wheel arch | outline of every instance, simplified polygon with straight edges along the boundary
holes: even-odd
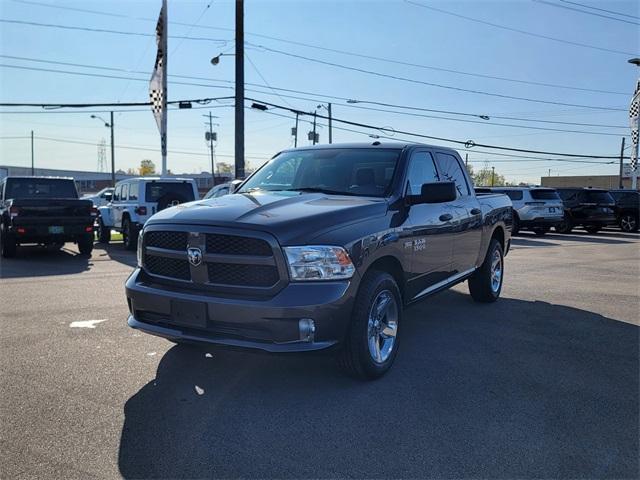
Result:
[[[365,271],[363,276],[373,270],[382,271],[388,273],[393,277],[397,284],[404,301],[405,298],[405,272],[399,259],[392,255],[386,255],[377,259],[370,264]]]
[[[499,225],[493,230],[492,234],[491,239],[496,239],[500,244],[504,253],[505,249],[505,233],[503,227]]]

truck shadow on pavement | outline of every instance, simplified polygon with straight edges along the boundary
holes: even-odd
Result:
[[[52,250],[40,247],[30,246],[25,247],[19,247],[15,258],[8,259],[0,258],[0,278],[12,278],[35,277],[55,275],[60,275],[75,274],[90,270],[92,263],[92,259],[73,250],[65,248],[57,250]]]
[[[511,237],[514,245],[519,245],[528,243],[532,246],[567,246],[550,242],[555,241],[560,241],[586,243],[593,244],[617,244],[619,245],[633,243],[637,243],[638,237],[632,234],[622,235],[610,234],[607,232],[600,232],[596,234],[588,234],[585,232],[573,232],[570,234],[565,234],[549,233],[543,236],[521,232],[516,236]]]
[[[638,478],[638,327],[586,311],[550,303],[503,298],[495,304],[479,305],[463,294],[450,290],[408,309],[401,329],[402,343],[396,364],[386,377],[374,382],[355,381],[340,374],[329,356],[270,356],[206,348],[173,347],[159,362],[156,376],[127,401],[119,451],[119,469],[124,478],[256,478],[426,478],[491,478],[540,477]]]

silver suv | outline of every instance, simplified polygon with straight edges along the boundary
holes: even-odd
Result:
[[[532,230],[538,235],[545,235],[549,230],[562,222],[564,218],[564,209],[562,201],[555,189],[536,187],[494,187],[489,189],[495,193],[502,193],[507,195],[511,199],[513,206],[514,214],[512,230],[513,235],[517,234],[519,230],[524,229]]]

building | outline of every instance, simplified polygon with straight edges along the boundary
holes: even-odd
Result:
[[[80,194],[86,194],[98,192],[104,188],[111,186],[112,178],[110,172],[93,172],[69,170],[38,168],[34,168],[34,176],[72,177],[76,182],[77,188]],[[172,173],[168,176],[177,176],[185,178],[193,178],[196,182],[198,189],[201,194],[205,193],[213,186],[212,175],[207,172],[196,174],[176,174]],[[0,165],[0,179],[9,176],[32,176],[31,167]],[[130,175],[120,169],[116,173],[116,181],[137,177],[139,175]],[[216,175],[215,180],[216,185],[230,181],[230,177],[226,175]]]
[[[587,187],[609,189],[618,189],[620,179],[619,175],[592,175],[588,176],[553,176],[541,177],[541,185],[545,187],[559,188],[582,187]],[[623,178],[623,188],[631,188],[631,178]]]

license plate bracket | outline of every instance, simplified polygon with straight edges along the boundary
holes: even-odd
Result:
[[[49,226],[48,229],[49,234],[63,234],[64,232],[64,227],[62,226]]]
[[[187,326],[197,328],[206,328],[207,322],[207,307],[205,303],[173,300],[171,303],[171,322],[178,325]]]

